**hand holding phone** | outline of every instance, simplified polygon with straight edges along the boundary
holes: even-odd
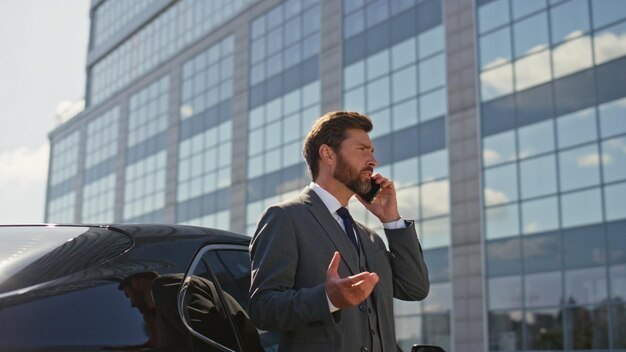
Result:
[[[363,200],[369,204],[372,204],[374,200],[378,194],[381,190],[382,186],[376,182],[374,178],[370,178],[370,182],[371,186],[370,191],[366,193],[360,193],[359,195]]]

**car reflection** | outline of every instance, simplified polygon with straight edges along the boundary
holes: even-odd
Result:
[[[182,273],[160,275],[156,272],[150,271],[133,274],[122,280],[118,287],[129,300],[130,305],[141,313],[149,336],[147,341],[137,345],[121,346],[122,349],[139,349],[162,348],[166,349],[189,348],[202,351],[219,351],[221,350],[193,336],[185,326],[186,324],[197,333],[230,349],[257,352],[263,351],[257,330],[250,320],[244,308],[228,292],[220,292],[213,282],[206,278],[195,275],[191,277],[189,284],[183,293],[182,302],[183,311],[179,313],[178,306],[179,295],[184,277]],[[237,332],[244,336],[239,336],[242,346],[240,346],[236,334]],[[187,324],[183,323],[183,316]]]

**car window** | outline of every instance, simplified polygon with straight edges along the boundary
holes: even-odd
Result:
[[[246,246],[231,246],[227,248],[215,248],[206,250],[201,253],[202,257],[194,269],[194,274],[191,278],[187,294],[190,298],[185,302],[192,328],[197,332],[235,351],[255,352],[272,351],[277,351],[278,343],[277,334],[257,330],[247,314],[248,296],[250,277],[249,257]],[[198,305],[203,299],[205,306],[215,307],[214,311],[204,308],[203,315],[198,315]],[[200,323],[201,320],[208,320],[211,313],[215,320],[208,322]],[[231,335],[224,331],[225,327],[229,327],[234,331]],[[212,326],[217,324],[221,325],[218,329]],[[202,295],[202,300],[196,296]]]
[[[114,350],[129,349],[133,346],[147,346],[150,339],[150,321],[145,318],[150,316],[150,312],[141,312],[138,308],[133,306],[120,290],[117,282],[103,283],[93,282],[97,286],[74,290],[70,287],[59,287],[48,291],[33,293],[14,302],[7,298],[0,302],[0,351],[13,351],[26,349],[67,350]]]
[[[102,263],[122,253],[132,246],[132,240],[125,234],[105,228],[60,226],[8,226],[0,228],[0,283],[0,297],[4,293],[46,282],[76,273]],[[67,258],[73,258],[68,263]]]

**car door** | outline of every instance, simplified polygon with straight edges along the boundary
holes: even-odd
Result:
[[[250,276],[248,246],[222,244],[206,246],[197,254],[185,276],[178,298],[179,312],[189,332],[200,342],[196,349],[206,350],[251,352],[276,351],[278,342],[277,333],[258,331],[249,318],[247,313]]]

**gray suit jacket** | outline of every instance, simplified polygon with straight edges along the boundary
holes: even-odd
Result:
[[[281,331],[279,351],[360,351],[369,334],[367,315],[356,307],[343,309],[331,314],[328,307],[325,289],[326,272],[334,251],[340,251],[342,259],[338,271],[341,278],[362,272],[358,265],[358,254],[343,230],[314,191],[307,187],[297,198],[268,208],[260,220],[250,246],[252,277],[251,281],[249,310],[251,319],[260,329]],[[404,300],[422,300],[427,296],[429,289],[428,275],[414,225],[411,221],[406,229],[385,230],[390,248],[389,252],[378,235],[361,224],[356,224],[369,271],[377,273],[380,279],[372,294],[372,309],[376,309],[380,326],[380,335],[384,351],[396,351],[392,296]]]

